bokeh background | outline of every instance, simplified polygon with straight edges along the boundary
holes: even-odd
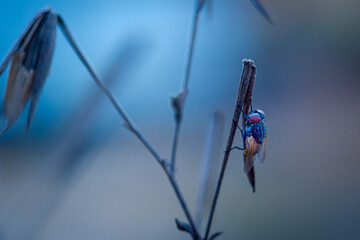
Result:
[[[196,207],[200,163],[212,113],[216,109],[222,111],[224,118],[223,132],[217,158],[210,166],[212,180],[216,179],[221,155],[229,129],[244,57],[253,59],[258,67],[253,106],[265,110],[268,129],[268,148],[266,161],[262,167],[256,165],[257,192],[253,194],[243,171],[242,152],[232,152],[216,212],[212,230],[225,232],[221,239],[360,239],[360,162],[360,126],[360,81],[360,2],[356,0],[337,1],[333,0],[301,1],[267,0],[262,1],[276,22],[275,27],[268,24],[247,0],[213,0],[212,8],[205,8],[201,14],[183,126],[179,144],[177,176],[180,186],[193,213]],[[0,239],[54,239],[191,239],[186,234],[175,229],[174,217],[185,219],[169,183],[156,162],[132,134],[122,127],[122,120],[96,86],[62,35],[58,30],[53,63],[30,131],[24,135],[27,110],[12,129],[0,136]],[[50,6],[62,15],[77,40],[105,80],[111,90],[143,133],[163,157],[169,158],[173,128],[173,115],[168,98],[177,94],[180,88],[194,4],[194,0],[135,0],[99,1],[14,0],[2,2],[0,12],[0,55],[2,60],[34,15],[45,6]],[[1,99],[5,89],[7,72],[0,77]]]

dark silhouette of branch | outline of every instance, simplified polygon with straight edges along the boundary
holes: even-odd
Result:
[[[204,240],[208,240],[209,235],[212,221],[216,206],[221,187],[225,172],[227,164],[230,154],[230,150],[232,146],[235,135],[239,121],[245,101],[251,99],[255,77],[252,78],[255,68],[254,61],[246,59],[242,61],[244,66],[240,82],[236,103],[234,110],[231,127],[226,147],[226,150],[224,154],[222,165],[216,188],[211,207],[206,229],[205,234]]]

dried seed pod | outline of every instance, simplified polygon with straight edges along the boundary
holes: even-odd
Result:
[[[12,126],[20,116],[29,100],[30,104],[27,123],[27,131],[31,124],[39,98],[41,90],[49,73],[52,58],[54,49],[56,33],[56,27],[58,19],[57,14],[50,9],[47,9],[40,12],[33,20],[27,29],[5,59],[3,63],[0,67],[0,75],[4,70],[11,59],[11,65],[6,90],[4,98],[0,129],[0,133],[4,132]]]

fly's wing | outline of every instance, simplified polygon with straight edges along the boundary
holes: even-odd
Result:
[[[255,157],[258,151],[258,145],[259,145],[252,136],[246,138],[245,142],[244,161],[244,170],[247,175],[249,181],[252,187],[253,192],[255,192],[255,178],[254,163]]]
[[[247,174],[248,179],[251,185],[253,192],[254,194],[255,190],[255,172],[254,168],[251,168],[249,172]]]
[[[248,174],[251,169],[253,168],[254,162],[254,156],[252,155],[248,155],[244,154],[244,172]]]
[[[254,162],[254,156],[257,154],[258,150],[258,145],[255,140],[252,136],[248,136],[250,137],[246,137],[245,143],[244,160],[244,172],[248,174],[251,169],[253,168]]]
[[[265,139],[263,143],[262,144],[258,144],[258,152],[256,156],[256,157],[259,161],[262,165],[263,164],[266,154],[266,148],[267,140],[265,136]]]

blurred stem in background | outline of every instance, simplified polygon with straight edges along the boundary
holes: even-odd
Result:
[[[217,110],[212,113],[205,140],[203,149],[203,153],[200,165],[199,176],[199,181],[197,201],[196,212],[195,216],[197,225],[200,230],[202,224],[202,220],[204,216],[204,213],[208,211],[211,203],[211,199],[216,181],[217,171],[219,163],[218,159],[222,150],[221,147],[223,138],[224,124],[224,114],[219,110]]]
[[[263,6],[258,0],[250,0],[256,9],[265,19],[267,21],[272,25],[274,25],[274,21],[273,20]]]
[[[180,129],[181,127],[183,116],[184,107],[187,95],[189,91],[188,87],[189,83],[191,69],[193,57],[195,42],[197,34],[199,16],[202,9],[206,2],[210,2],[212,0],[197,0],[194,11],[191,24],[191,30],[190,39],[187,52],[187,56],[185,65],[184,76],[182,86],[182,88],[177,96],[171,98],[174,111],[175,115],[175,125],[172,146],[171,156],[170,171],[172,175],[174,175],[175,167],[176,154],[178,145]]]

